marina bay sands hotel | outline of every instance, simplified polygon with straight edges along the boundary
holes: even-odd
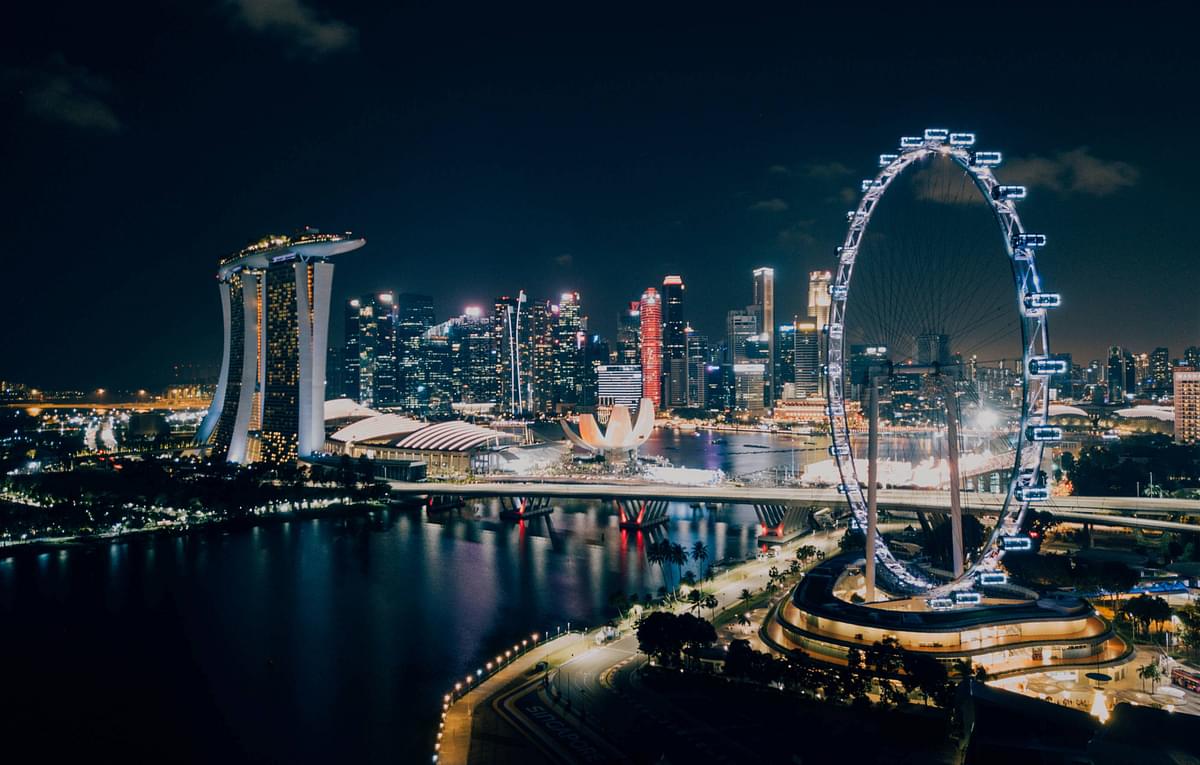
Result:
[[[334,256],[363,247],[365,240],[349,234],[329,234],[308,228],[293,236],[271,235],[251,244],[221,262],[217,273],[223,314],[223,356],[217,388],[209,410],[198,431],[197,439],[213,456],[237,463],[262,461],[280,464],[317,451],[324,442],[324,415],[327,342]]]

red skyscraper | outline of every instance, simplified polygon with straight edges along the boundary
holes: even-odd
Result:
[[[661,408],[662,361],[663,333],[661,297],[654,288],[647,288],[640,301],[640,344],[642,375],[642,396],[651,399],[656,409]]]

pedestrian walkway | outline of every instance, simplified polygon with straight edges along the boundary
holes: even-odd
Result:
[[[593,642],[589,634],[573,632],[561,635],[527,651],[469,690],[456,701],[446,703],[444,725],[440,736],[436,762],[440,765],[465,765],[469,762],[486,762],[487,758],[471,757],[472,729],[478,714],[491,714],[490,700],[496,695],[530,678],[539,662],[546,662],[548,667],[557,666],[592,646]],[[475,746],[483,746],[483,742],[476,742]]]

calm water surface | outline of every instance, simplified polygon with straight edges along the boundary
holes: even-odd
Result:
[[[127,761],[311,762],[318,761],[425,762],[443,691],[520,637],[571,623],[594,625],[613,617],[608,598],[614,591],[653,593],[663,584],[660,572],[644,561],[645,536],[620,532],[610,503],[560,501],[553,515],[517,525],[499,521],[497,503],[484,500],[432,519],[416,511],[391,510],[361,517],[271,523],[253,529],[140,539],[49,554],[0,558],[0,651],[6,666],[0,699],[0,731],[95,757],[122,756]],[[756,435],[663,434],[651,446],[678,465],[720,468],[737,475],[791,462],[796,442]],[[676,503],[668,526],[656,532],[686,546],[702,539],[715,558],[744,558],[754,550],[755,515],[749,506],[700,511]]]

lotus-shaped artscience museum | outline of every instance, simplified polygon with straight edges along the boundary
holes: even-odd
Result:
[[[632,424],[629,409],[623,404],[614,405],[606,429],[603,434],[593,414],[583,414],[578,417],[579,430],[578,434],[573,431],[566,420],[561,421],[564,431],[572,443],[590,452],[601,454],[606,457],[635,452],[638,447],[647,440],[653,429],[655,413],[653,403],[650,398],[641,398],[636,424]]]

